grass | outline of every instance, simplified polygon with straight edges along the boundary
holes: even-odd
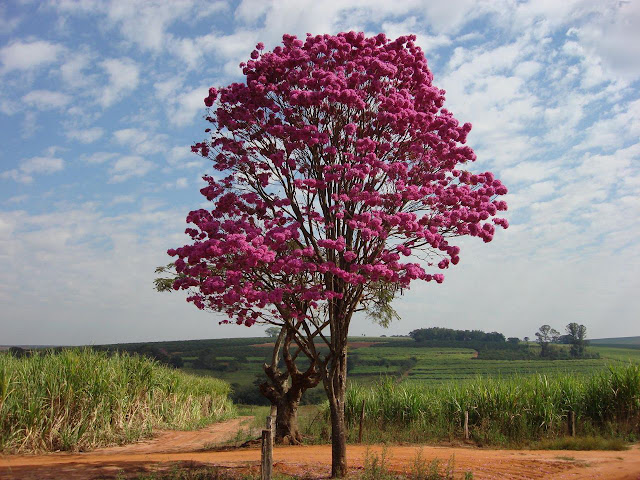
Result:
[[[454,471],[455,459],[452,455],[446,463],[437,458],[428,463],[426,463],[422,455],[422,451],[418,451],[411,467],[406,473],[400,474],[389,469],[388,462],[388,452],[385,447],[379,455],[373,453],[369,450],[366,451],[363,470],[361,474],[358,478],[362,480],[454,480],[457,478],[464,480],[473,480],[473,473],[469,471],[464,472],[461,476],[456,477]]]
[[[422,385],[411,382],[397,383],[391,379],[384,380],[373,386],[353,385],[348,389],[345,409],[351,442],[355,440],[362,402],[365,401],[365,442],[396,441],[431,441],[461,439],[464,412],[468,410],[471,436],[477,444],[508,445],[513,446],[543,439],[566,436],[568,429],[568,411],[576,412],[578,436],[621,437],[634,441],[640,432],[640,364],[629,364],[610,368],[592,375],[516,376],[505,378],[479,378],[473,381],[453,382],[437,385]]]
[[[130,442],[150,434],[153,428],[191,429],[235,415],[235,409],[228,399],[229,385],[219,380],[192,376],[160,365],[144,357],[98,352],[88,349],[74,349],[57,353],[47,352],[19,358],[6,354],[0,355],[0,453],[18,453],[61,450],[72,451],[86,450],[101,446]]]
[[[590,436],[580,437],[564,437],[542,440],[531,445],[531,449],[544,450],[601,450],[620,451],[629,449],[627,442],[620,438],[606,438],[598,436]]]

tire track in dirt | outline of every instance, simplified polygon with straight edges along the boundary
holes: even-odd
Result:
[[[209,447],[222,444],[234,439],[243,428],[247,427],[247,424],[253,421],[254,417],[250,416],[244,416],[211,425],[202,429],[189,431],[161,430],[157,431],[152,438],[131,444],[121,446],[100,448],[91,452],[91,454],[100,455],[129,454],[161,453],[194,452]]]

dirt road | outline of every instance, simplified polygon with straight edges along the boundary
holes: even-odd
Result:
[[[193,465],[214,465],[226,467],[255,469],[259,462],[260,452],[257,448],[235,449],[223,451],[212,451],[211,446],[235,438],[239,429],[248,427],[250,416],[221,423],[196,432],[163,432],[152,440],[126,446],[101,449],[89,453],[71,454],[59,453],[43,455],[17,455],[0,457],[0,480],[82,479],[115,478],[119,471],[129,475],[167,468],[178,463]],[[420,452],[424,462],[428,463],[437,458],[444,462],[454,455],[456,478],[460,478],[466,471],[472,471],[474,480],[493,479],[555,479],[559,480],[584,479],[640,480],[640,446],[636,445],[628,451],[618,452],[600,451],[590,452],[510,450],[494,450],[470,448],[404,446],[388,447],[387,452],[388,463],[391,469],[401,473],[409,470]],[[293,474],[306,474],[315,478],[328,478],[331,452],[329,446],[276,447],[274,453],[275,471]],[[348,448],[349,468],[361,470],[368,447],[355,445]],[[380,454],[382,446],[370,447],[370,452]]]

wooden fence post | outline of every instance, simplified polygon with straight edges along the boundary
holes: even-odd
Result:
[[[274,411],[273,406],[272,408],[271,415],[267,416],[266,419],[266,429],[270,431],[271,433],[272,443],[274,443],[275,435],[276,431],[275,433],[276,427],[275,429],[276,414]]]
[[[360,416],[359,430],[358,439],[358,443],[362,443],[363,428],[363,424],[365,415],[365,400],[367,399],[363,399],[362,404]]]
[[[275,436],[275,424],[277,413],[277,406],[271,405],[270,415],[266,417],[266,429],[262,431],[261,458],[261,480],[272,480],[273,468],[273,448]]]
[[[576,434],[576,423],[575,412],[572,410],[569,411],[568,420],[569,432],[570,436],[574,437]]]
[[[464,413],[464,436],[465,440],[469,440],[469,413],[470,412],[466,411]]]
[[[261,480],[272,480],[273,466],[273,449],[272,432],[267,429],[262,430],[262,438],[261,461]]]

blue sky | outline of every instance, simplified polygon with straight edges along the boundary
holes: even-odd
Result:
[[[492,170],[509,188],[509,227],[486,246],[476,239],[464,240],[460,265],[448,271],[445,284],[417,284],[394,305],[403,318],[386,331],[362,318],[352,324],[353,334],[405,333],[416,328],[435,325],[501,331],[510,336],[531,336],[545,322],[560,330],[572,320],[585,324],[591,337],[640,335],[640,2],[596,1],[351,1],[127,1],[61,0],[48,2],[8,1],[0,6],[0,344],[68,344],[261,335],[263,328],[219,325],[216,315],[197,311],[180,293],[158,294],[152,290],[153,268],[167,262],[166,249],[186,243],[184,218],[190,209],[206,206],[198,192],[201,175],[211,169],[205,161],[190,153],[189,145],[204,138],[203,101],[208,88],[242,80],[238,66],[260,40],[273,49],[283,34],[330,33],[354,30],[391,35],[416,34],[434,74],[434,84],[447,91],[446,105],[460,121],[474,124],[468,141],[478,154],[477,170]]]

